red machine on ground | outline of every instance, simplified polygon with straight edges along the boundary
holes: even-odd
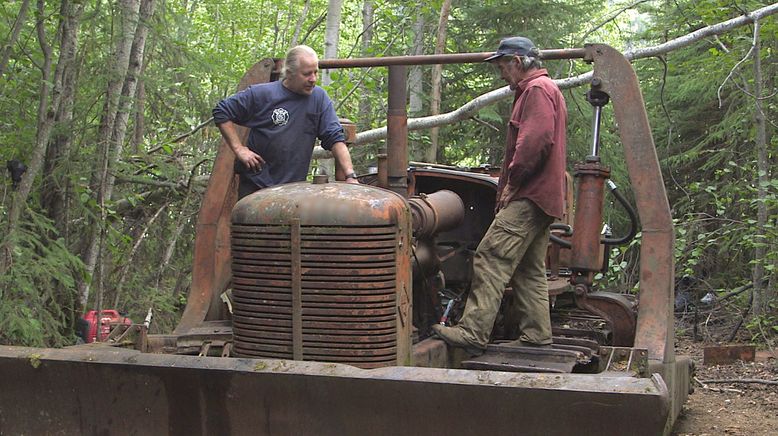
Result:
[[[122,315],[119,311],[112,309],[101,310],[101,314],[98,318],[96,310],[88,311],[81,319],[83,328],[78,332],[80,337],[87,343],[96,342],[98,329],[100,332],[100,342],[105,341],[114,327],[119,324],[128,325],[132,324],[131,319]]]

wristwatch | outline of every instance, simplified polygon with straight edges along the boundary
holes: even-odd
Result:
[[[354,172],[352,172],[346,175],[346,180],[351,179],[358,179],[358,177],[356,173]]]

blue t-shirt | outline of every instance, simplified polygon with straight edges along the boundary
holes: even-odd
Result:
[[[337,118],[332,101],[324,90],[317,85],[310,96],[294,93],[283,86],[281,80],[251,86],[219,102],[213,110],[214,122],[218,124],[228,121],[250,128],[248,147],[263,158],[266,162],[259,171],[253,172],[236,159],[236,171],[249,178],[260,188],[268,187],[280,184],[305,180],[309,170],[315,137],[320,139],[322,147],[328,150],[337,142],[346,140],[343,129]]]

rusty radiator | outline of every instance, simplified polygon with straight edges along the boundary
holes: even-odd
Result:
[[[243,199],[234,209],[232,226],[233,316],[234,352],[241,357],[263,357],[345,363],[364,368],[373,368],[407,363],[409,353],[410,317],[409,256],[406,249],[409,229],[407,207],[401,197],[391,192],[370,187],[341,184],[320,185],[300,183],[265,189]]]

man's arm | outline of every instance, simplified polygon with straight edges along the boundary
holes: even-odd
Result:
[[[233,151],[237,159],[241,162],[248,168],[253,171],[258,171],[265,162],[261,156],[255,153],[242,143],[236,128],[236,124],[230,121],[225,121],[217,125],[225,141]]]
[[[354,177],[348,177],[354,174],[353,166],[348,148],[344,142],[338,141],[331,147],[331,152],[336,161],[336,166],[338,170],[336,172],[336,180],[344,180],[349,183],[359,184],[358,180]]]

